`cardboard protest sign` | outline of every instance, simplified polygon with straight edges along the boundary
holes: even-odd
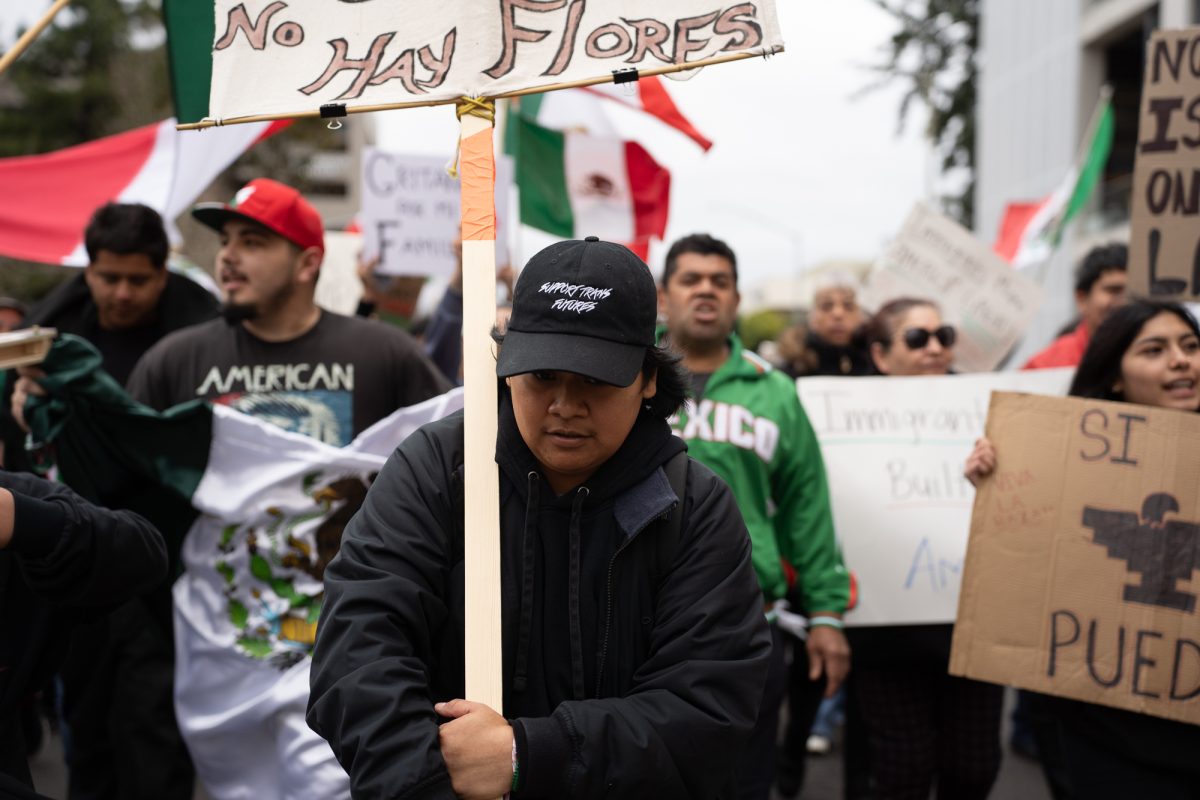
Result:
[[[828,477],[835,525],[847,567],[857,574],[860,590],[859,605],[845,617],[848,625],[883,625],[953,622],[958,605],[959,580],[966,547],[974,490],[961,473],[975,441],[982,434],[991,390],[1012,389],[1048,394],[1065,394],[1072,369],[1011,373],[927,377],[809,378],[798,380],[799,395],[818,438]]]
[[[952,674],[1200,724],[1200,496],[1200,415],[1130,404],[997,393],[993,398],[986,429],[997,450],[998,470],[981,484],[976,500],[950,668]]]
[[[367,147],[362,160],[362,205],[360,215],[365,256],[369,258],[379,255],[381,260],[376,272],[388,275],[411,275],[450,278],[457,261],[453,243],[460,236],[461,202],[459,182],[447,175],[445,160],[435,156],[408,155]],[[508,220],[509,204],[514,171],[511,158],[499,157],[496,163],[495,202],[497,220],[497,263],[508,263],[508,245],[503,223]]]
[[[946,319],[958,327],[959,340],[955,348],[955,367],[964,372],[985,372],[994,369],[1019,340],[1041,303],[1042,290],[1034,281],[1017,271],[956,222],[918,202],[898,234],[871,271],[862,303],[872,310],[895,298],[912,297],[932,299],[939,304]]]
[[[404,0],[358,0],[348,4],[323,0],[214,0],[215,38],[212,48],[209,117],[220,119],[262,114],[296,114],[336,103],[350,108],[410,102],[427,103],[546,87],[572,81],[611,77],[615,70],[647,69],[740,52],[772,52],[783,47],[773,1],[725,2],[718,0],[568,0]]]
[[[1200,169],[1200,138],[1195,127],[1200,110],[1200,28],[1154,31],[1147,48],[1133,187],[1129,272],[1131,293],[1161,295],[1184,300],[1200,297]]]

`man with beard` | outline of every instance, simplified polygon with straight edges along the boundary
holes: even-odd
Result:
[[[834,536],[826,476],[816,437],[799,401],[793,381],[744,347],[734,331],[739,301],[736,256],[727,244],[706,234],[695,234],[676,241],[668,252],[659,290],[659,311],[666,321],[666,343],[683,355],[683,365],[691,374],[694,400],[670,420],[671,428],[688,443],[689,454],[729,483],[751,536],[754,564],[769,619],[775,602],[789,596],[808,618],[807,648],[797,648],[795,669],[805,669],[817,695],[822,678],[827,695],[833,696],[849,669],[849,649],[841,628],[849,597],[849,581]],[[740,797],[746,800],[767,800],[774,778],[779,707],[784,698],[786,666],[778,627],[772,624],[776,644],[756,727],[738,766]],[[818,704],[813,701],[808,709],[792,711],[810,726]]]
[[[339,448],[349,444],[358,434],[394,411],[448,391],[451,385],[423,355],[416,341],[403,330],[375,321],[335,314],[315,305],[314,292],[324,255],[323,223],[318,212],[295,189],[268,179],[253,179],[230,202],[202,204],[192,211],[197,219],[221,235],[214,273],[225,297],[222,318],[172,334],[149,351],[136,367],[127,387],[134,398],[158,410],[202,397]],[[201,633],[180,623],[180,616],[205,615],[204,609],[180,609],[183,595],[177,587],[175,706],[199,777],[215,800],[234,796],[252,786],[256,798],[332,798],[349,796],[348,779],[325,743],[304,725],[303,715],[308,696],[307,659],[282,670],[270,696],[251,708],[234,707],[184,677],[197,671],[221,672],[232,686],[263,667],[218,635]],[[256,762],[255,774],[230,774],[230,763]],[[202,583],[208,577],[190,556],[186,576]],[[220,571],[224,553],[211,553],[213,570]],[[295,641],[298,652],[305,652],[311,641]],[[226,630],[214,619],[213,631]]]
[[[324,254],[323,224],[318,212],[295,189],[262,177],[244,186],[230,203],[204,203],[193,210],[194,217],[221,235],[215,273],[226,299],[222,318],[175,333],[150,350],[134,370],[127,387],[135,398],[158,410],[198,397],[221,403],[338,447],[348,444],[354,436],[391,412],[449,390],[449,383],[423,355],[415,341],[404,331],[377,322],[331,313],[315,305],[314,294]]]

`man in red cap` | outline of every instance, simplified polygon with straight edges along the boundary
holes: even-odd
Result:
[[[324,255],[323,223],[319,214],[295,189],[262,177],[245,185],[230,203],[204,203],[193,210],[194,217],[220,234],[221,242],[214,271],[225,298],[222,318],[168,336],[145,355],[129,379],[128,389],[135,398],[159,410],[196,398],[211,399],[339,447],[348,444],[355,435],[397,408],[411,405],[450,389],[448,382],[424,357],[415,341],[404,331],[372,321],[330,313],[314,304],[314,293]]]
[[[268,179],[253,179],[230,202],[202,204],[193,210],[194,217],[221,235],[214,273],[224,295],[223,317],[172,334],[147,352],[128,381],[131,396],[158,410],[197,398],[209,400],[340,448],[364,430],[394,411],[448,391],[450,384],[405,331],[374,321],[332,313],[315,305],[314,292],[324,256],[323,224],[319,213],[295,189]],[[225,579],[248,584],[262,576],[252,570],[255,555],[265,564],[274,552],[268,542],[260,541],[235,554],[184,547],[185,572],[175,586],[176,669],[175,704],[179,724],[201,781],[212,798],[336,798],[349,796],[349,781],[326,744],[304,725],[303,714],[308,695],[307,653],[312,644],[311,626],[293,626],[279,632],[289,651],[283,659],[275,652],[250,655],[238,646],[234,604],[215,601],[222,613],[196,597],[221,597]],[[262,681],[264,671],[277,675],[272,690],[252,703],[235,702],[236,688]],[[221,674],[231,691],[218,696],[188,676]]]

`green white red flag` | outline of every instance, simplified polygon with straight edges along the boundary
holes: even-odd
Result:
[[[1011,203],[1006,207],[997,239],[993,247],[995,252],[1019,269],[1035,267],[1046,262],[1060,243],[1067,225],[1087,203],[1102,175],[1112,148],[1115,120],[1110,97],[1105,95],[1098,105],[1077,159],[1053,193],[1039,201]]]
[[[175,244],[182,240],[173,220],[185,211],[222,171],[253,145],[287,126],[291,122],[257,123],[208,131],[202,136],[177,132],[174,118],[46,154],[0,159],[0,254],[28,261],[76,266],[87,265],[82,233],[94,209],[107,202],[144,203],[162,214],[170,237]]]
[[[581,238],[592,234],[604,240],[625,243],[643,255],[651,237],[663,238],[666,232],[670,197],[670,175],[639,143],[569,131],[554,131],[522,118],[515,121],[517,162],[516,181],[520,196],[520,215],[522,223],[563,238]]]

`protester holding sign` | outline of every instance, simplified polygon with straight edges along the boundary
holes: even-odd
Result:
[[[938,797],[967,800],[987,798],[999,770],[1001,757],[999,730],[1002,705],[1001,687],[947,675],[953,625],[906,625],[851,628],[849,634],[856,655],[855,690],[870,742],[870,772],[880,798],[927,798],[936,782]],[[875,367],[886,376],[946,375],[953,360],[957,331],[944,323],[938,308],[931,300],[902,298],[884,304],[868,324],[867,334]]]
[[[745,529],[728,487],[691,458],[665,422],[685,398],[686,381],[672,356],[654,345],[655,289],[648,267],[626,248],[592,239],[554,244],[532,258],[517,283],[512,316],[501,342],[496,374],[502,379],[496,460],[500,465],[504,712],[463,698],[464,611],[463,418],[459,414],[419,429],[389,458],[326,572],[326,595],[314,656],[308,723],[328,740],[351,777],[353,795],[362,797],[495,798],[511,790],[517,797],[734,797],[733,767],[757,713],[771,647]]]
[[[1200,781],[1200,727],[1120,709],[1056,697],[1040,698],[1046,712],[1058,722],[1058,739],[1072,797],[1101,798],[1152,797],[1163,800],[1195,798]],[[1200,411],[1200,326],[1185,308],[1175,303],[1137,300],[1114,311],[1093,335],[1071,385],[1071,396],[1126,402],[1192,412]],[[987,438],[979,440],[964,469],[968,478],[976,483],[994,473],[1002,456]]]

